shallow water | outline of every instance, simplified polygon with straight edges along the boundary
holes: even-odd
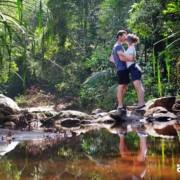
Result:
[[[109,180],[124,179],[169,179],[180,179],[180,173],[178,167],[180,163],[180,145],[178,137],[171,139],[166,139],[149,136],[142,134],[138,134],[134,132],[130,132],[125,134],[114,134],[105,128],[101,128],[96,130],[92,130],[77,136],[77,135],[70,132],[57,134],[53,133],[33,132],[29,132],[13,131],[12,133],[14,138],[5,140],[1,138],[0,145],[0,152],[5,148],[6,154],[2,154],[0,161],[0,179],[6,180],[13,179],[71,179],[89,179],[98,180],[105,179]],[[2,137],[8,131],[1,131],[0,136]]]

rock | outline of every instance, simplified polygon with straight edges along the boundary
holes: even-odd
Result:
[[[19,122],[20,116],[21,115],[18,114],[14,115],[8,115],[4,117],[3,122],[11,121],[15,123],[16,124]]]
[[[4,127],[8,128],[13,129],[17,126],[16,125],[15,123],[11,121],[8,121],[4,123]]]
[[[176,101],[174,105],[173,104],[172,110],[173,112],[180,113],[180,99],[176,100]]]
[[[7,97],[2,94],[0,94],[0,118],[5,117],[7,115],[15,114],[19,112],[20,110],[20,109],[16,103],[16,102],[11,99],[12,98]]]
[[[5,142],[0,142],[0,157],[5,155],[7,153],[13,150],[14,148],[15,150],[15,147],[20,143],[16,141],[14,141],[9,143]]]
[[[58,121],[55,122],[55,126],[59,124],[64,127],[76,127],[80,126],[80,120],[76,118],[65,118],[63,119],[62,119]]]
[[[82,119],[81,124],[85,125],[90,124],[93,122],[89,120],[83,120]]]
[[[117,110],[113,110],[108,113],[109,115],[109,116],[118,121],[122,121],[125,119],[122,119],[126,116],[126,112],[127,111],[123,110],[119,112]]]
[[[93,110],[91,114],[94,115],[95,115],[105,112],[101,109],[96,109],[94,110]]]
[[[176,136],[177,136],[177,132],[175,128],[174,127],[174,123],[175,125],[176,121],[170,121],[168,122],[162,122],[158,123],[160,122],[155,122],[153,126],[154,130],[159,134],[163,135]]]
[[[96,114],[92,116],[95,120],[96,119],[104,117],[108,115],[108,113],[106,112],[102,112],[97,114]]]
[[[146,117],[152,116],[154,113],[167,113],[168,112],[166,108],[159,106],[149,109],[147,109],[146,113],[143,115]]]
[[[171,120],[173,121],[162,122],[154,121],[153,123],[149,123],[145,124],[146,131],[147,131],[149,135],[156,137],[160,137],[167,138],[165,137],[169,138],[167,137],[177,136],[177,132],[174,126],[175,125],[177,121],[175,120]]]
[[[180,141],[180,123],[176,123],[175,125],[174,123],[174,128],[175,128],[178,135]]]
[[[172,111],[172,108],[175,103],[176,98],[173,96],[171,97],[163,97],[156,99],[151,100],[146,103],[146,110],[150,109],[154,107],[160,106],[166,108],[168,111]]]
[[[82,120],[89,120],[93,119],[91,116],[85,113],[79,111],[71,110],[64,110],[66,111],[61,111],[58,115],[59,118],[76,118]]]
[[[155,108],[148,109],[144,116],[147,117],[147,121],[152,121],[150,122],[155,121],[162,121],[160,122],[164,121],[168,121],[173,119],[177,119],[177,116],[176,115],[172,113],[167,111],[167,109],[157,106],[159,107],[153,107]]]
[[[108,115],[106,115],[106,116],[98,118],[96,121],[95,119],[96,123],[101,123],[110,124],[114,123],[115,119],[114,121],[114,118],[113,118]]]
[[[138,118],[143,118],[144,114],[146,113],[145,109],[138,109],[140,110],[135,110],[131,111],[131,115],[134,115],[140,117]]]

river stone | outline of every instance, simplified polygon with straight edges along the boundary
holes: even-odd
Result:
[[[173,112],[180,113],[180,99],[176,100],[176,101],[172,108]]]
[[[61,111],[58,115],[59,118],[76,118],[82,120],[89,120],[93,119],[91,116],[85,113],[79,111],[71,110],[64,110],[66,111]]]
[[[148,109],[144,115],[146,117],[152,116],[154,113],[167,113],[168,112],[166,108],[159,106],[155,107],[154,107],[150,109]]]
[[[175,103],[176,98],[173,96],[171,97],[163,97],[151,100],[146,103],[146,110],[149,109],[150,109],[154,107],[160,106],[166,108],[168,111],[172,111],[172,108]]]
[[[71,128],[72,127],[76,127],[80,126],[81,122],[80,119],[74,118],[62,118],[64,119],[60,119],[56,121],[54,121],[54,126],[57,127],[62,127],[60,126],[65,127]]]
[[[151,109],[147,110],[146,114],[145,112],[145,117],[147,117],[147,121],[160,121],[160,122],[164,121],[168,121],[173,119],[177,119],[177,116],[176,115],[172,113],[167,111],[165,108],[161,107],[157,106],[159,107],[155,107]]]
[[[171,120],[173,121],[161,122],[155,121],[152,123],[146,123],[145,126],[147,133],[152,136],[157,137],[169,138],[171,136],[177,136],[177,131],[174,126],[177,122],[176,120]]]
[[[16,102],[11,99],[12,98],[7,97],[2,94],[0,94],[0,117],[2,117],[8,115],[14,114],[19,112],[20,110],[20,109],[16,103]]]
[[[108,115],[107,115],[103,117],[100,117],[94,121],[98,122],[96,123],[100,123],[111,124],[115,122],[115,119],[111,117]]]
[[[122,118],[126,116],[126,112],[127,111],[123,110],[119,112],[117,110],[113,110],[108,113],[110,117],[118,121],[125,120]]]
[[[95,115],[105,112],[101,109],[96,109],[94,110],[93,110],[91,114],[94,115]]]
[[[173,136],[177,136],[177,132],[175,128],[174,127],[175,123],[176,125],[176,121],[170,121],[168,122],[156,122],[153,127],[154,127],[154,129],[158,134],[165,135]]]
[[[16,125],[15,123],[11,121],[8,121],[4,123],[4,127],[12,129],[14,129]]]

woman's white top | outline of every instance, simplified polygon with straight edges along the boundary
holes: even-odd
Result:
[[[126,55],[132,55],[134,57],[133,61],[127,61],[126,63],[128,69],[132,64],[134,64],[135,63],[136,53],[135,47],[134,46],[130,46],[125,52]]]

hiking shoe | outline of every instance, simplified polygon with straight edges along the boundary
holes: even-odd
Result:
[[[122,111],[126,111],[126,107],[124,106],[120,107],[117,107],[117,112],[121,113]]]
[[[119,137],[123,137],[128,134],[127,133],[126,131],[119,131],[118,133]]]
[[[139,137],[147,137],[149,135],[144,131],[138,131],[137,133]]]
[[[145,105],[138,106],[134,109],[136,110],[141,110],[142,109],[147,105],[143,104]]]

